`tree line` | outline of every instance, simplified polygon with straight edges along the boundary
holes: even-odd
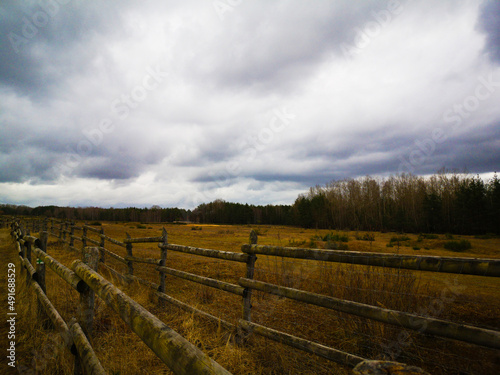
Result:
[[[202,204],[195,208],[190,215],[190,220],[199,223],[228,224],[256,224],[279,225],[296,225],[292,213],[292,206],[288,205],[253,205],[228,202],[219,199],[206,204]]]
[[[383,178],[366,177],[354,179],[335,180],[323,186],[317,186],[310,188],[308,193],[299,195],[292,205],[253,205],[228,202],[221,200],[201,204],[192,211],[178,208],[162,208],[158,206],[147,208],[117,208],[41,206],[34,208],[24,206],[0,205],[0,213],[15,215],[25,215],[46,216],[72,220],[127,221],[158,223],[162,222],[189,221],[198,223],[292,225],[308,228],[353,230],[440,233],[480,234],[491,233],[500,234],[500,181],[496,175],[490,180],[486,182],[479,177],[463,173],[448,173],[444,171],[428,177],[405,174]]]
[[[25,206],[5,205],[0,205],[0,213],[11,215],[23,215],[52,217],[67,220],[102,221],[142,222],[156,223],[165,222],[184,221],[188,220],[191,211],[177,208],[162,208],[158,206],[153,206],[150,208],[138,208],[134,207],[124,208],[77,207],[61,207],[52,205],[48,206],[40,206],[33,208]]]
[[[339,228],[376,231],[427,232],[471,234],[500,233],[500,181],[496,174],[489,182],[484,182],[480,177],[461,173],[439,173],[426,178],[407,174],[382,179],[369,177],[334,181],[322,187],[318,186],[311,188],[308,194],[299,195],[292,208],[298,225],[305,227],[330,228]]]
[[[389,231],[419,233],[500,234],[500,181],[496,175],[487,183],[479,177],[463,173],[448,173],[444,171],[429,177],[424,177],[407,174],[398,175],[387,178],[375,178],[368,176],[362,178],[337,180],[322,186],[311,187],[308,193],[299,195],[292,206],[281,205],[255,206],[227,202],[220,200],[198,206],[190,216],[191,220],[203,223],[258,224],[293,225],[307,228],[375,231]]]

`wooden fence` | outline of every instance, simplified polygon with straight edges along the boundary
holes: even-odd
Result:
[[[69,269],[47,254],[47,235],[55,232],[42,231],[41,239],[32,236],[17,222],[13,222],[11,234],[15,240],[21,263],[26,271],[26,280],[37,295],[41,311],[48,317],[55,328],[60,334],[69,350],[75,355],[75,374],[106,374],[88,341],[91,336],[94,313],[94,296],[96,295],[103,299],[131,328],[175,374],[231,374],[179,334],[167,326],[156,317],[96,272],[99,256],[98,248],[85,246],[81,249],[83,260],[75,260]],[[73,319],[67,324],[46,296],[45,271],[46,266],[81,294],[78,319]],[[33,254],[37,256],[36,269],[32,265]],[[61,234],[66,233],[66,224],[61,223]],[[66,236],[61,235],[61,240],[67,242]],[[82,241],[89,239],[83,236]],[[75,238],[70,236],[70,240]]]
[[[254,275],[258,255],[328,262],[345,263],[402,269],[494,277],[500,277],[500,260],[487,259],[400,255],[332,250],[309,249],[258,245],[257,235],[252,230],[249,243],[242,245],[240,253],[200,248],[169,243],[167,233],[164,228],[161,237],[127,238],[120,241],[105,235],[103,229],[86,225],[78,226],[74,224],[51,219],[45,222],[40,233],[54,236],[82,255],[83,261],[74,261],[71,271],[48,255],[43,244],[47,237],[40,241],[23,233],[18,224],[13,224],[13,234],[17,240],[22,261],[32,279],[41,283],[43,268],[38,263],[36,271],[31,265],[31,247],[39,259],[79,292],[84,294],[93,291],[118,313],[127,322],[137,322],[134,318],[140,319],[140,324],[131,325],[132,330],[177,374],[218,373],[229,373],[172,330],[154,339],[174,343],[183,348],[183,359],[178,365],[169,352],[170,348],[152,340],[151,332],[164,332],[165,325],[130,299],[91,268],[87,259],[94,250],[100,264],[125,282],[136,281],[151,288],[161,303],[169,303],[189,312],[212,320],[235,334],[243,345],[249,335],[255,334],[353,368],[356,374],[362,374],[367,363],[374,363],[365,358],[252,322],[252,291],[257,291],[308,304],[381,322],[404,329],[422,332],[426,334],[460,341],[488,348],[500,349],[500,332],[483,328],[413,314],[331,297],[298,289],[255,280]],[[174,298],[166,294],[165,275],[169,275],[230,293],[241,297],[242,314],[236,325]],[[182,271],[166,266],[167,252],[176,252],[246,264],[246,274],[235,284]],[[63,323],[45,302],[49,316],[70,346],[74,331],[78,331],[78,326],[72,330]],[[157,259],[140,257],[141,249],[134,250],[134,243],[157,243],[159,250]],[[134,265],[138,263],[149,265],[158,275],[158,283],[134,275]],[[123,274],[106,264],[108,256],[126,266],[127,272]],[[122,256],[106,248],[106,241],[124,249],[126,255]],[[84,332],[91,328],[91,318],[78,320]],[[33,229],[40,229],[40,224],[32,224]],[[75,240],[82,246],[75,247]],[[127,305],[126,311],[119,307]]]

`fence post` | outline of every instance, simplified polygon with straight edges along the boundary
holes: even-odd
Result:
[[[128,242],[126,244],[126,248],[127,256],[132,257],[133,255],[133,250],[132,252],[133,247],[132,243]],[[127,261],[128,271],[128,275],[130,275],[132,276],[134,271],[133,268],[133,262],[129,260]],[[126,234],[127,238],[131,238],[129,234],[127,232]]]
[[[62,240],[63,236],[62,238],[63,230],[63,225],[64,225],[61,221],[59,229],[59,240]]]
[[[94,314],[95,294],[93,290],[87,287],[86,290],[80,294],[80,302],[78,310],[79,323],[90,342],[92,334],[92,329]],[[85,247],[83,250],[82,261],[92,269],[97,272],[99,256],[99,250],[95,247]]]
[[[37,282],[44,293],[46,294],[46,280],[45,263],[41,259],[37,258],[36,264]],[[41,302],[37,298],[37,307],[38,315],[42,322],[42,326],[46,329],[50,329],[54,327]],[[35,246],[46,252],[47,244],[47,233],[43,231],[43,227],[40,232],[40,239],[35,240]]]
[[[69,225],[67,224],[70,224],[66,221],[65,223],[64,221],[63,227],[62,238],[65,242],[66,240],[68,227]]]
[[[87,229],[85,226],[87,224],[83,224],[82,235],[82,255],[84,250],[87,245],[86,246]]]
[[[42,226],[40,234],[40,240],[42,240],[42,246],[46,246],[44,248],[40,248],[44,251],[47,252],[47,242],[49,239],[49,226],[48,224],[49,218],[46,217],[42,222]],[[45,243],[44,241],[45,239]]]
[[[37,281],[41,288],[44,293],[46,293],[45,272],[45,265],[43,261],[41,259],[37,258],[36,263],[36,271],[38,280]],[[37,239],[35,243],[39,248],[43,250],[42,240]]]
[[[26,253],[26,257],[31,263],[31,243],[29,241],[25,241],[24,245],[25,245],[26,250],[25,255]]]
[[[243,320],[251,322],[251,296],[252,292],[251,288],[245,288],[243,295]],[[253,279],[254,275],[255,263],[257,258],[254,254],[250,254],[247,263],[246,278]],[[252,230],[249,237],[250,244],[257,244],[258,238],[256,231]],[[238,327],[238,335],[241,342],[244,342],[247,334],[242,332],[244,331]]]
[[[23,231],[22,226],[18,223],[15,230],[15,238],[19,245],[21,252],[21,257],[24,258],[26,257],[26,250],[24,244],[19,243],[19,239],[23,237]],[[21,268],[23,268],[22,266]]]
[[[31,253],[32,247],[31,242],[27,241],[25,241],[24,244],[25,248],[25,252],[26,258],[29,262],[31,265]],[[27,268],[27,272],[26,285],[30,285],[29,284],[31,281],[29,270]],[[24,235],[23,233],[23,239],[24,237],[25,235],[30,236],[30,230],[28,229],[26,229],[25,233],[27,234]]]
[[[105,246],[105,240],[103,236],[104,234],[104,228],[101,226],[100,232],[99,232],[101,236],[100,237],[100,261],[101,263],[105,263],[105,251],[103,250]]]
[[[162,235],[163,239],[162,243],[161,252],[161,258],[159,264],[162,267],[166,265],[167,254],[167,250],[164,246],[168,245],[168,236],[167,232],[163,226]],[[160,284],[158,292],[165,293],[166,288],[165,281],[166,274],[162,272],[160,272]],[[159,298],[158,300],[160,307],[166,306],[165,305],[165,301]]]
[[[74,247],[74,239],[75,223],[73,222],[71,222],[70,229],[70,237],[69,241],[70,241],[69,245],[71,248]]]
[[[48,237],[46,221],[44,221],[42,227],[40,231],[40,239],[35,242],[35,243],[43,252],[47,253],[47,247]],[[39,283],[44,293],[46,293],[45,274],[45,266],[44,262],[37,259],[37,266],[36,270],[39,277]]]
[[[22,244],[20,241],[24,236],[24,230],[21,222],[19,220],[16,224],[15,228],[14,237],[18,244],[21,251],[20,255],[24,260],[26,257],[26,249],[23,242]],[[28,284],[29,273],[26,269],[23,263],[23,261],[21,261],[21,265],[20,269],[22,273],[26,272],[25,277],[26,275],[26,283]]]

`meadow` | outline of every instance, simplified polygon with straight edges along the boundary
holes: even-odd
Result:
[[[262,256],[258,256],[255,272],[255,279],[368,304],[496,330],[500,330],[500,282],[498,278],[414,271]],[[498,353],[492,350],[450,340],[439,339],[415,332],[254,291],[252,298],[252,321],[301,337],[368,358],[389,358],[420,366],[433,374],[472,373],[495,374],[499,364]],[[167,230],[169,243],[236,252],[241,252],[241,244],[248,243],[251,229],[257,231],[259,244],[297,247],[346,249],[353,251],[456,257],[500,258],[500,239],[494,236],[466,236],[318,230],[283,226],[120,223],[104,222],[94,224],[112,238],[159,236],[163,227]],[[234,341],[234,334],[211,322],[180,310],[168,304],[161,306],[148,288],[136,283],[123,285],[104,268],[100,268],[102,273],[117,284],[128,294],[234,374],[348,374],[349,368],[254,335],[242,346]],[[104,367],[114,374],[169,374],[168,370],[110,309],[98,300],[93,346]],[[167,275],[166,294],[235,324],[241,317],[242,308],[241,297]],[[245,265],[168,251],[166,266],[232,283],[245,275]],[[40,348],[56,345],[57,335],[43,334],[44,328],[36,323],[33,296],[19,285],[24,301],[20,330],[24,333],[21,352],[26,363],[32,362]],[[47,272],[47,293],[66,321],[75,316],[78,294],[65,285],[53,273]],[[47,360],[40,359],[40,373],[66,374],[71,372],[72,357],[63,350],[50,351],[57,354]],[[67,266],[80,255],[50,236],[47,252]],[[160,252],[155,243],[134,245],[134,257],[159,258]],[[158,283],[159,277],[153,266],[135,264],[134,275]],[[107,256],[105,263],[125,274],[124,265]],[[124,257],[126,250],[107,242],[105,247]],[[82,246],[75,240],[75,247]]]

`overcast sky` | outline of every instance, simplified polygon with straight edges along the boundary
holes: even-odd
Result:
[[[217,199],[258,204],[291,204],[300,193],[333,180],[363,176],[387,176],[400,173],[433,174],[442,167],[486,174],[500,169],[500,2],[463,0],[363,1],[264,1],[85,1],[78,0],[2,1],[0,7],[0,203],[114,207],[154,205],[189,208]]]

